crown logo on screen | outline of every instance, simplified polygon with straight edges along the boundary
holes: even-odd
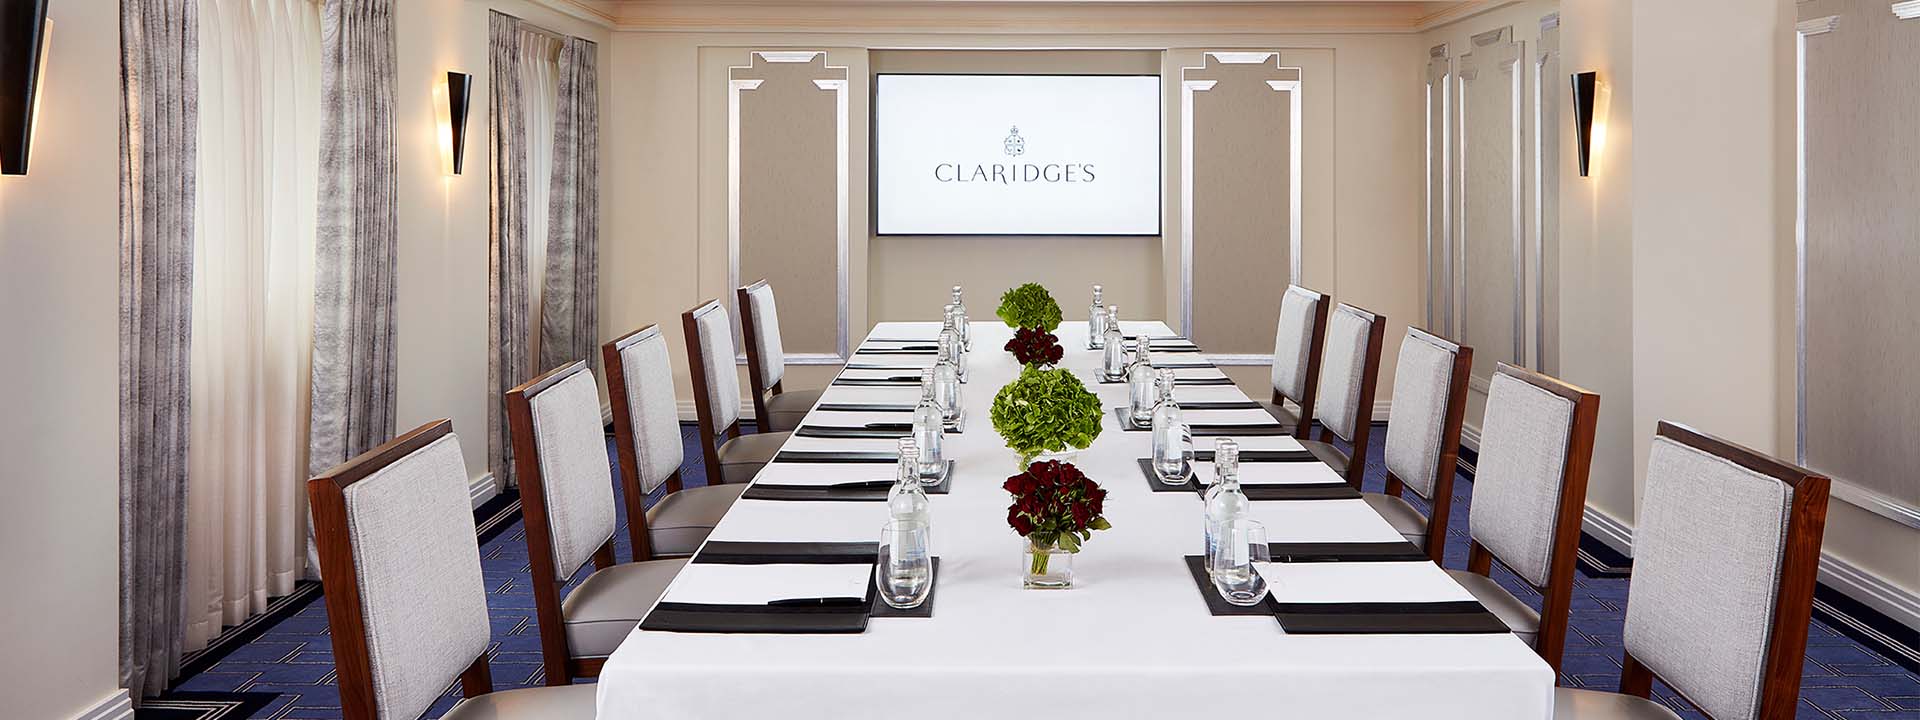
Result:
[[[1013,126],[1004,141],[1003,146],[1005,154],[1010,157],[1016,157],[1024,154],[1026,141],[1020,134],[1017,126]]]

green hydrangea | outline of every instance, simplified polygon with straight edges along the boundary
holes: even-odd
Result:
[[[1007,290],[1002,296],[996,315],[1011,327],[1035,328],[1050,332],[1058,327],[1062,319],[1060,306],[1051,294],[1042,286],[1036,283],[1027,283]]]
[[[1063,368],[1043,369],[1028,365],[1015,381],[1002,388],[995,396],[990,415],[994,427],[1011,449],[1020,454],[1022,468],[1041,452],[1059,452],[1069,448],[1082,449],[1089,447],[1101,431],[1103,411],[1100,401],[1071,371]]]

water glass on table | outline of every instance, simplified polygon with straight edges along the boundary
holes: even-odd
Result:
[[[1209,572],[1216,590],[1227,602],[1240,606],[1251,606],[1262,602],[1268,594],[1270,588],[1255,567],[1255,563],[1265,563],[1271,560],[1266,529],[1261,522],[1241,519],[1228,524],[1221,532],[1223,536],[1215,549],[1216,556],[1209,559]]]
[[[875,568],[877,589],[881,599],[891,607],[905,609],[917,607],[929,596],[933,581],[932,557],[929,546],[929,529],[926,523],[901,520],[888,522],[883,528]]]

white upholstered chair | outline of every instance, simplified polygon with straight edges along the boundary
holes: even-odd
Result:
[[[1307,439],[1321,377],[1320,365],[1326,334],[1330,302],[1324,294],[1296,285],[1289,285],[1282,299],[1277,327],[1271,380],[1272,392],[1271,399],[1260,404],[1297,438]],[[1298,408],[1297,412],[1287,406],[1289,402]]]
[[[608,384],[619,473],[627,505],[630,538],[635,560],[691,556],[747,486],[711,484],[683,489],[680,468],[685,456],[667,342],[657,326],[649,325],[601,346]],[[664,483],[667,493],[651,510],[645,507],[647,497]]]
[[[325,600],[343,716],[349,720],[398,720],[421,717],[457,677],[467,698],[443,717],[449,720],[487,720],[512,718],[592,720],[596,713],[594,687],[540,688],[493,692],[489,666],[490,623],[469,493],[468,474],[450,421],[442,419],[412,430],[307,482],[321,567],[326,580]]]
[[[1554,699],[1557,720],[1667,719],[1677,717],[1646,698],[1656,676],[1714,720],[1786,719],[1795,716],[1829,491],[1829,479],[1728,442],[1663,420],[1650,451],[1641,508],[1634,533],[1634,565],[1626,613],[1621,694],[1559,688]]]
[[[740,393],[730,319],[727,310],[716,300],[709,300],[682,314],[684,336],[687,346],[705,467],[709,484],[749,482],[774,456],[790,435],[786,432],[762,432],[749,435],[741,433]]]
[[[611,467],[606,449],[597,386],[585,362],[576,362],[544,374],[506,393],[506,406],[515,453],[515,471],[519,483],[544,665],[549,685],[569,685],[574,677],[596,677],[606,659],[643,617],[685,563],[685,559],[614,563],[612,537],[617,523]],[[559,591],[590,561],[595,569],[562,600]]]
[[[1473,350],[1417,328],[1409,328],[1399,353],[1384,452],[1387,473],[1385,493],[1365,493],[1362,498],[1408,540],[1425,551],[1436,564],[1442,560]],[[1401,496],[1407,489],[1430,503],[1432,516],[1424,516]]]
[[[795,430],[823,393],[820,389],[788,391],[783,389],[785,359],[774,292],[764,278],[747,286],[738,288],[736,306],[741,314],[741,324],[749,370],[750,388],[759,429],[766,432],[782,432]]]
[[[1359,488],[1364,474],[1371,433],[1372,411],[1377,385],[1386,317],[1342,302],[1329,313],[1318,398],[1314,402],[1312,418],[1319,421],[1322,431],[1318,440],[1302,440],[1303,446],[1346,478],[1353,487]],[[1350,443],[1351,453],[1343,451],[1332,443],[1333,436]]]
[[[1471,538],[1467,570],[1447,571],[1558,671],[1564,650],[1577,553],[1600,398],[1596,394],[1548,376],[1502,363],[1491,376],[1481,433],[1469,527]],[[1495,559],[1542,594],[1541,613],[1511,594],[1487,576]]]

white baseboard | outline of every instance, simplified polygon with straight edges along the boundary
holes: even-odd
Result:
[[[679,400],[678,405],[678,413],[680,421],[684,423],[697,422],[697,412],[695,404],[692,400]],[[740,416],[743,420],[755,420],[755,412],[750,400],[743,400],[741,405]],[[608,414],[608,423],[612,422],[609,409]]]
[[[134,710],[129,692],[125,689],[116,689],[93,706],[74,716],[74,720],[131,720]]]
[[[1632,558],[1631,527],[1589,504],[1585,509],[1583,529],[1615,551]]]
[[[1462,446],[1472,450],[1477,453],[1479,448],[1480,436],[1480,428],[1475,424],[1463,422],[1460,442]]]
[[[1377,401],[1374,405],[1372,412],[1372,418],[1374,422],[1388,422],[1390,419],[1390,414],[1391,400],[1387,401]]]
[[[498,495],[499,489],[492,473],[489,472],[470,480],[470,495],[472,507],[476,508]]]
[[[1820,581],[1845,595],[1882,613],[1907,628],[1920,631],[1920,596],[1868,573],[1842,559],[1823,553],[1819,575]]]

